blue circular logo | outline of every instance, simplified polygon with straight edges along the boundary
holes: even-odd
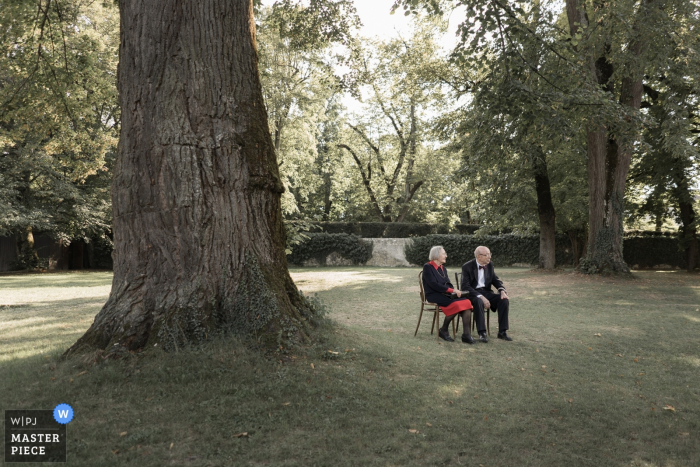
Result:
[[[71,406],[67,404],[61,404],[57,405],[54,409],[53,414],[54,419],[60,424],[68,424],[73,418],[74,412]]]

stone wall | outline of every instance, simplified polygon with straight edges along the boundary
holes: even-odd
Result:
[[[404,249],[407,243],[414,241],[410,238],[365,238],[362,240],[373,244],[372,258],[364,266],[379,267],[412,267],[405,258]],[[341,257],[338,253],[332,252],[326,259],[326,266],[348,266],[353,265],[351,261]],[[319,266],[317,259],[312,259],[304,262],[303,266]]]

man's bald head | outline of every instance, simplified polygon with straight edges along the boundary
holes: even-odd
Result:
[[[478,263],[482,265],[486,265],[490,262],[491,256],[490,250],[484,246],[479,246],[474,250],[475,257]]]

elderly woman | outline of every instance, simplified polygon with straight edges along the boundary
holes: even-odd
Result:
[[[425,299],[429,302],[438,304],[446,317],[439,331],[439,337],[447,341],[454,341],[448,331],[448,325],[458,315],[462,316],[463,327],[462,342],[473,345],[474,341],[469,332],[469,316],[473,307],[468,297],[468,293],[455,290],[449,279],[447,271],[444,265],[447,258],[447,254],[442,246],[433,246],[429,254],[429,262],[424,265],[422,278],[425,294]],[[449,297],[452,293],[456,294],[456,298]]]

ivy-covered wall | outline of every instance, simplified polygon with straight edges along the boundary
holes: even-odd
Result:
[[[372,245],[370,242],[362,241],[358,236],[349,234],[339,233],[332,234],[324,233],[310,233],[306,234],[309,238],[294,246],[290,255],[287,255],[287,259],[290,264],[301,265],[307,260],[312,259],[316,259],[320,265],[325,265],[327,256],[334,252],[338,253],[341,257],[351,260],[353,264],[365,264],[372,256]]]

